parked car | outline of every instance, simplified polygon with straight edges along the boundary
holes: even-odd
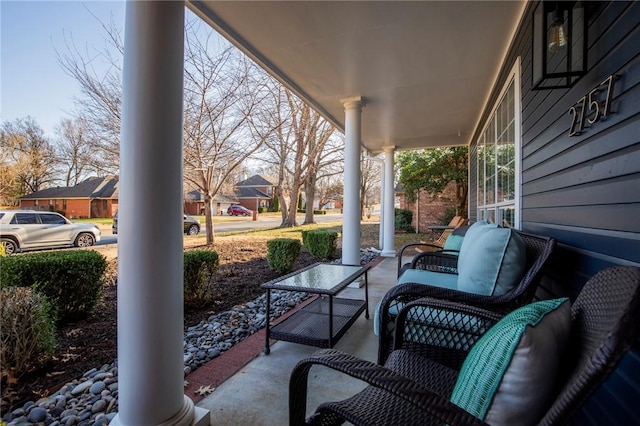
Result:
[[[187,215],[183,215],[183,230],[185,234],[190,235],[197,235],[200,231],[200,223],[198,219],[194,217]],[[117,211],[113,217],[112,226],[112,232],[115,236],[117,234],[118,222],[118,213]]]
[[[96,225],[85,223],[73,223],[61,214],[50,212],[26,210],[1,210],[0,215],[0,241],[4,248],[7,255],[26,250],[67,246],[88,247],[101,239],[101,232]]]
[[[227,210],[227,214],[230,215],[236,216],[240,215],[245,216],[251,216],[254,212],[240,205],[231,205]]]

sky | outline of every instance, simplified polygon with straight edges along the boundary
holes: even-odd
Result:
[[[32,1],[26,0],[14,1],[0,0],[0,122],[6,122],[31,115],[44,131],[46,136],[54,138],[56,128],[62,118],[70,118],[74,107],[73,98],[80,95],[79,85],[63,71],[57,61],[56,50],[66,52],[65,38],[74,42],[78,48],[92,47],[101,48],[105,44],[104,31],[96,17],[101,21],[107,23],[113,18],[115,24],[120,28],[124,28],[125,1]]]

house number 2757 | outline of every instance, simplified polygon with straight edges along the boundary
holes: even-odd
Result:
[[[611,75],[587,94],[589,95],[584,96],[569,109],[569,113],[573,117],[569,131],[569,136],[573,136],[580,135],[588,127],[611,114],[611,101],[613,93],[613,88],[616,75]]]

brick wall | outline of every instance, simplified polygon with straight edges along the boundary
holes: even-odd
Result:
[[[68,219],[86,218],[90,218],[90,199],[66,199],[66,202],[61,199],[54,199],[50,200],[37,200],[37,205],[35,200],[20,200],[20,209],[28,209],[44,211],[61,211]],[[103,200],[93,200],[93,210],[91,217],[103,217],[108,218],[113,216],[117,210],[118,206],[117,200],[108,199],[106,209],[103,205]]]
[[[408,202],[403,194],[399,196],[400,200],[400,208],[412,210],[413,214],[413,220],[412,225],[420,232],[428,232],[428,226],[439,224],[447,209],[455,206],[455,196],[456,186],[454,181],[450,182],[442,193],[435,197],[429,194],[424,191],[420,191],[417,202]]]

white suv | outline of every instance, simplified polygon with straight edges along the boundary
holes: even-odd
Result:
[[[92,246],[95,242],[100,241],[101,232],[95,224],[73,223],[60,214],[52,212],[21,210],[0,210],[0,242],[4,247],[7,255],[20,251],[61,246],[70,246],[85,247]]]

